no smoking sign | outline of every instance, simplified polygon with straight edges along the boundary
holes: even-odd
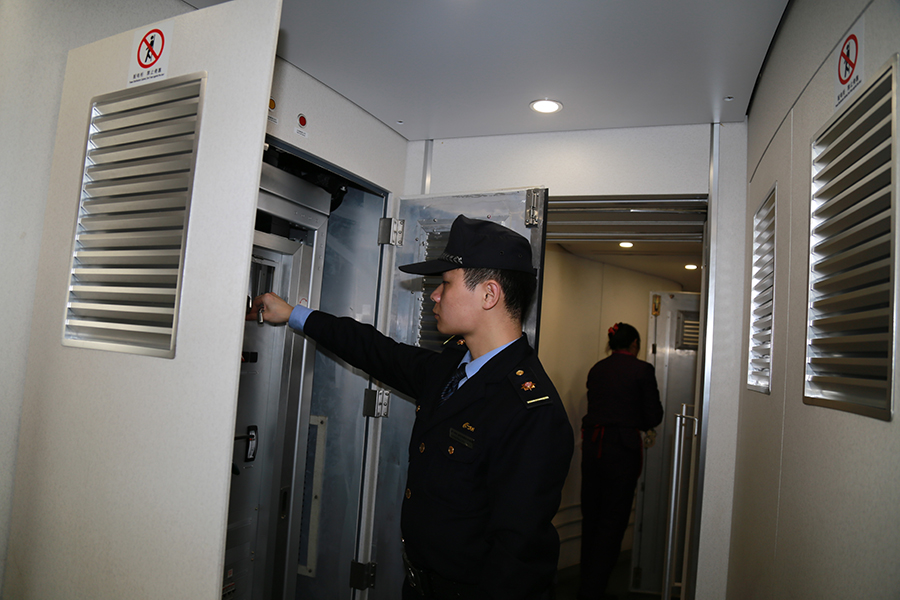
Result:
[[[158,62],[164,50],[165,44],[165,36],[160,29],[153,29],[143,36],[138,48],[137,57],[137,61],[140,66],[144,68],[149,68]]]
[[[135,30],[134,40],[129,69],[127,86],[146,83],[166,78],[172,38],[173,22],[169,21],[142,29]]]
[[[835,110],[848,99],[861,84],[863,80],[864,71],[863,66],[863,45],[864,23],[862,17],[842,39],[842,41],[836,51],[836,56],[833,65],[835,76]]]
[[[858,61],[859,53],[859,43],[857,37],[852,34],[845,40],[839,58],[838,73],[838,77],[841,84],[846,85],[852,78]]]

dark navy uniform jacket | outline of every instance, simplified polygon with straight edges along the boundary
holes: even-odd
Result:
[[[557,512],[574,447],[574,434],[558,394],[524,335],[491,359],[439,407],[440,393],[468,349],[451,341],[442,353],[395,342],[368,325],[318,312],[310,313],[303,331],[346,361],[362,369],[380,381],[417,400],[417,414],[410,441],[407,487],[403,501],[401,527],[411,563],[451,581],[477,585],[483,598],[538,598],[551,585],[557,568],[560,541],[551,520]]]

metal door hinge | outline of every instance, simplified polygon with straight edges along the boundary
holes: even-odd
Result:
[[[362,563],[355,561],[351,561],[350,576],[350,587],[359,590],[364,590],[375,586],[375,580],[377,563],[373,562],[367,563]]]
[[[527,190],[526,195],[525,222],[525,226],[531,228],[539,226],[540,222],[540,217],[539,206],[544,197],[546,189],[538,188]]]
[[[363,416],[368,417],[388,417],[390,400],[390,391],[378,389],[365,389],[363,408]]]
[[[400,219],[388,218],[381,218],[379,222],[378,239],[377,243],[380,245],[388,244],[394,246],[402,246],[405,226],[405,221]]]

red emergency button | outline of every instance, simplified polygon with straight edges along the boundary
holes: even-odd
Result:
[[[305,127],[307,124],[307,119],[304,114],[299,114],[298,117],[298,123],[300,127]]]

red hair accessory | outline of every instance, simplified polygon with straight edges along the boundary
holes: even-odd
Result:
[[[619,322],[610,327],[607,333],[611,336],[616,334],[618,330],[619,326]]]

